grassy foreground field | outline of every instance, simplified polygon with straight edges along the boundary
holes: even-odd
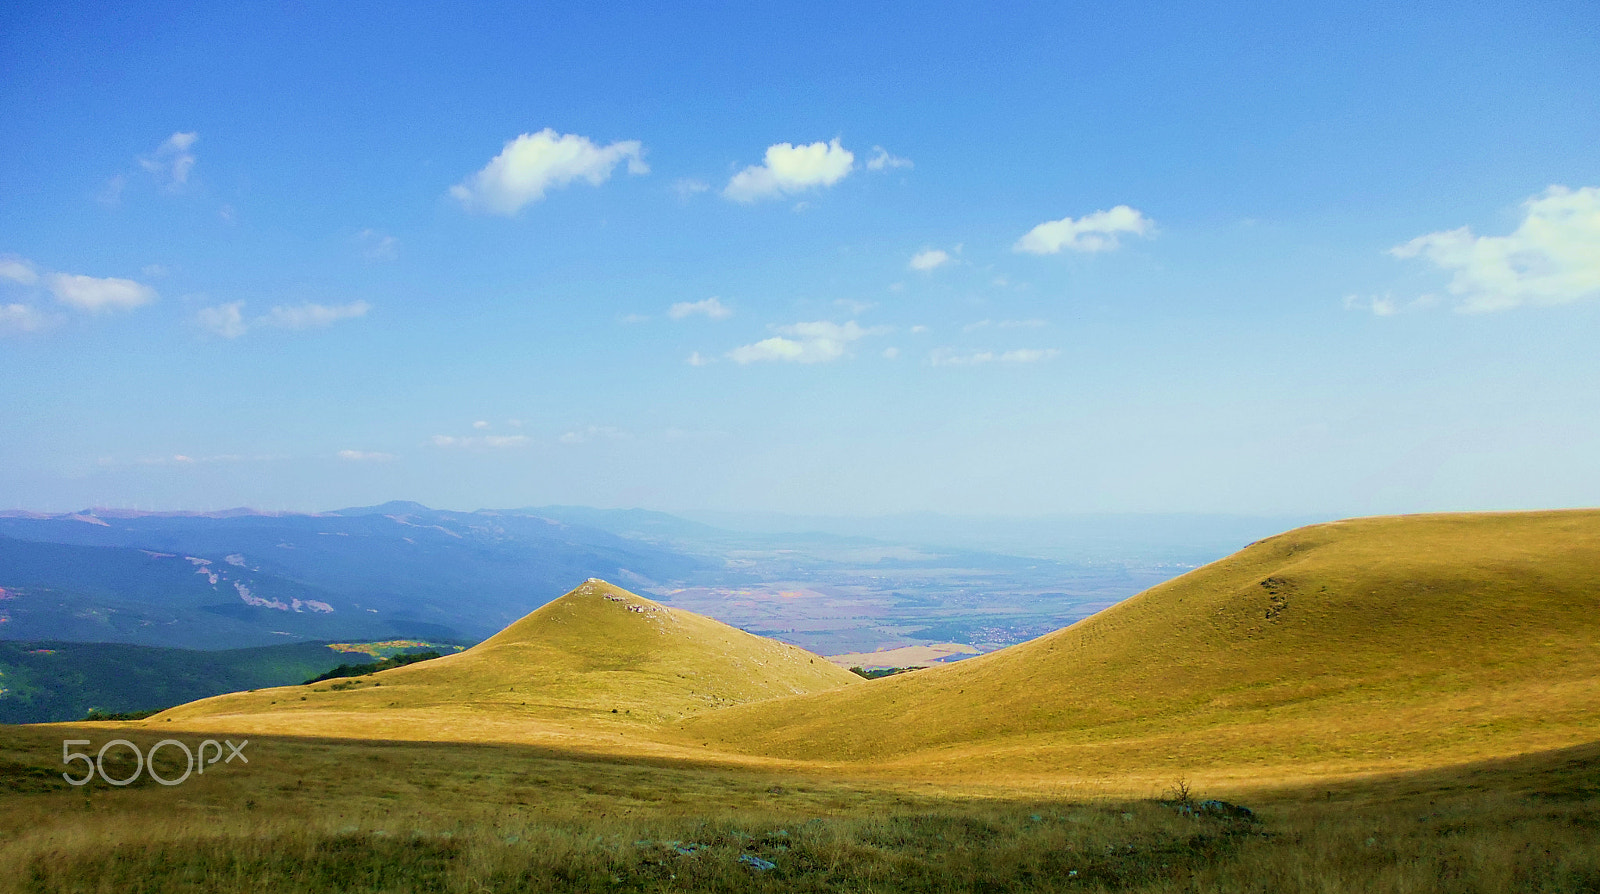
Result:
[[[1258,821],[1185,813],[1156,793],[1140,797],[1057,789],[1018,790],[895,783],[682,762],[591,759],[528,746],[360,742],[351,740],[255,739],[244,749],[251,762],[220,765],[173,788],[142,781],[118,790],[99,782],[77,789],[60,780],[62,738],[90,739],[94,746],[120,735],[148,750],[156,735],[107,725],[0,728],[0,890],[23,892],[198,892],[771,891],[858,892],[945,891],[1575,892],[1600,890],[1600,744],[1445,770],[1398,774],[1311,788],[1199,791],[1253,807]],[[170,747],[160,752],[166,778],[182,775]],[[133,767],[108,757],[108,773],[121,778]]]

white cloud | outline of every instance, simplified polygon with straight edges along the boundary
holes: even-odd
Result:
[[[675,303],[668,309],[668,316],[676,321],[693,315],[702,314],[711,319],[716,320],[724,319],[732,315],[733,311],[721,303],[718,297],[712,297],[696,302],[681,302]]]
[[[844,356],[850,344],[867,336],[887,332],[882,328],[863,329],[854,320],[841,325],[825,321],[816,321],[777,327],[779,335],[734,349],[727,354],[728,358],[741,365],[760,361],[782,361],[806,363],[828,362]]]
[[[992,363],[1017,364],[1027,364],[1041,362],[1058,356],[1060,352],[1055,349],[1019,349],[997,353],[990,351],[975,352],[962,354],[949,349],[937,349],[930,354],[930,364],[937,366],[972,366]]]
[[[479,430],[485,430],[490,427],[490,423],[485,420],[479,420],[472,423],[472,428]]]
[[[866,164],[867,169],[873,171],[880,171],[888,169],[905,168],[914,168],[913,162],[908,159],[895,156],[891,154],[881,146],[874,146],[872,155],[868,160]]]
[[[499,449],[525,446],[530,440],[527,435],[516,435],[504,436],[490,435],[479,437],[463,437],[443,435],[436,435],[431,438],[432,445],[445,448],[494,448]]]
[[[0,305],[0,333],[22,333],[39,331],[54,323],[54,318],[34,307],[22,304],[14,303]]]
[[[766,151],[764,164],[750,166],[732,177],[723,192],[724,196],[735,201],[750,202],[765,198],[774,198],[819,186],[830,186],[847,176],[853,168],[854,157],[836,138],[829,143],[818,142],[800,146],[784,143],[772,145]]]
[[[1021,238],[1013,247],[1013,251],[1037,254],[1056,254],[1064,248],[1079,252],[1091,253],[1115,250],[1120,245],[1119,234],[1125,233],[1143,237],[1155,232],[1154,222],[1138,211],[1126,205],[1119,205],[1109,210],[1096,211],[1076,220],[1070,217],[1039,224]]]
[[[357,462],[389,462],[397,459],[396,455],[390,453],[353,450],[340,450],[337,455],[340,459]]]
[[[752,344],[739,347],[727,353],[728,358],[740,364],[763,361],[783,360],[788,361],[801,361],[806,353],[804,347],[797,341],[779,337],[772,337]],[[815,362],[815,357],[805,362]]]
[[[1600,187],[1573,189],[1553,185],[1542,194],[1524,201],[1525,217],[1514,232],[1507,236],[1475,236],[1468,227],[1426,234],[1388,251],[1395,257],[1405,259],[1421,257],[1454,274],[1448,287],[1459,299],[1457,310],[1476,313],[1510,309],[1525,305],[1546,306],[1566,304],[1600,294]]]
[[[363,255],[368,261],[392,261],[398,258],[398,238],[367,227],[358,233],[356,239],[362,249]]]
[[[267,315],[257,319],[256,324],[288,329],[303,329],[329,326],[338,321],[362,317],[372,308],[368,302],[358,300],[344,305],[322,305],[308,302],[295,306],[275,306]]]
[[[920,271],[931,271],[950,262],[952,258],[950,254],[940,249],[927,249],[912,256],[909,262],[909,268]]]
[[[243,301],[235,301],[219,305],[200,309],[196,315],[197,322],[205,329],[224,338],[235,338],[245,333],[248,329],[242,314]]]
[[[885,348],[882,354],[883,358],[892,360],[898,358],[900,354],[899,348],[890,346],[892,347]]]
[[[689,365],[699,367],[708,365],[714,361],[703,356],[697,351],[693,351],[685,361]]]
[[[19,257],[7,255],[9,256],[0,256],[0,278],[24,285],[34,284],[38,279],[38,275],[30,261]]]
[[[602,147],[583,136],[557,133],[547,128],[535,134],[523,134],[505,144],[503,150],[482,169],[450,190],[450,194],[465,206],[507,216],[512,215],[528,204],[541,200],[548,189],[563,187],[581,178],[596,187],[609,179],[614,168],[625,159],[629,174],[646,174],[650,169],[642,160],[643,150],[640,141],[621,141]]]
[[[914,334],[921,334],[929,331],[929,326],[918,324],[910,327],[909,331]]]
[[[147,171],[167,179],[169,186],[175,187],[186,183],[196,160],[191,148],[197,140],[197,132],[175,132],[150,155],[139,158],[139,164]],[[116,191],[120,193],[121,186],[119,182]]]
[[[150,303],[157,298],[156,291],[132,280],[113,278],[99,278],[74,274],[54,273],[47,278],[48,287],[57,300],[78,309],[96,313],[104,311],[129,310]]]
[[[141,268],[141,272],[145,275],[151,277],[164,277],[170,272],[164,265],[158,264],[148,264]]]

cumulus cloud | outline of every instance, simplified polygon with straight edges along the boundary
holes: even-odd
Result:
[[[881,146],[874,146],[872,155],[865,164],[869,171],[880,171],[899,168],[914,168],[913,162],[908,159],[895,156],[891,154]]]
[[[9,333],[23,333],[39,331],[54,323],[54,318],[32,306],[18,303],[0,305],[0,334]]]
[[[154,289],[131,280],[116,278],[100,278],[76,274],[54,273],[47,278],[47,286],[58,301],[78,309],[94,313],[134,309],[156,300],[157,295]]]
[[[1403,259],[1422,258],[1453,274],[1448,290],[1459,298],[1458,310],[1475,313],[1510,309],[1525,305],[1544,306],[1567,304],[1600,294],[1600,187],[1586,187],[1575,190],[1553,185],[1544,192],[1523,202],[1525,216],[1515,231],[1506,236],[1477,236],[1467,227],[1423,235],[1388,251],[1394,257]]]
[[[389,453],[353,450],[339,450],[337,456],[343,460],[357,462],[389,462],[397,459],[396,455]]]
[[[881,328],[863,328],[853,321],[841,324],[824,321],[816,321],[777,327],[779,335],[734,349],[727,354],[728,358],[741,365],[754,362],[777,361],[808,363],[828,362],[844,356],[851,343],[866,337],[888,331]]]
[[[152,153],[139,158],[139,164],[146,170],[166,180],[169,186],[176,187],[186,183],[196,162],[192,148],[198,137],[196,132],[175,132]]]
[[[12,288],[19,287],[37,297],[47,290],[59,303],[80,311],[95,314],[135,309],[158,299],[154,289],[133,280],[118,278],[104,278],[57,272],[41,272],[27,259],[14,255],[0,256],[0,281],[12,284]],[[59,315],[47,312],[32,303],[9,303],[0,306],[0,330],[11,332],[29,332],[41,330],[58,321]]]
[[[298,330],[325,327],[343,320],[363,317],[372,307],[366,301],[357,301],[342,305],[322,305],[309,302],[294,306],[276,306],[268,313],[247,321],[243,311],[245,302],[241,300],[203,308],[196,312],[196,321],[205,330],[226,338],[237,338],[251,329],[265,326],[283,329]]]
[[[450,190],[450,194],[465,206],[507,216],[513,215],[526,205],[543,199],[547,190],[562,187],[581,179],[597,187],[609,179],[615,167],[626,160],[629,174],[645,174],[650,170],[643,160],[643,149],[640,141],[621,141],[602,147],[585,137],[573,134],[558,134],[551,128],[533,134],[523,134],[505,144],[503,150],[482,169]]]
[[[1037,254],[1055,254],[1064,249],[1087,253],[1110,251],[1120,247],[1119,235],[1124,233],[1144,237],[1154,232],[1154,222],[1138,211],[1126,205],[1119,205],[1109,210],[1097,211],[1077,219],[1068,217],[1039,224],[1017,241],[1013,247],[1013,251]]]
[[[23,285],[33,285],[38,279],[38,275],[31,263],[24,258],[9,256],[0,256],[0,279]]]
[[[675,303],[668,309],[668,316],[676,321],[694,315],[703,315],[714,320],[724,319],[732,315],[733,311],[721,303],[717,297],[712,297],[696,302],[681,302]]]
[[[937,366],[974,366],[992,363],[1015,364],[1027,364],[1045,361],[1058,356],[1060,352],[1055,349],[1018,349],[998,353],[991,351],[961,353],[948,349],[937,349],[930,354],[930,364]]]
[[[368,302],[358,300],[344,305],[323,305],[309,302],[294,306],[276,306],[266,315],[257,320],[257,324],[289,329],[304,329],[325,327],[342,320],[363,317],[372,308]]]
[[[853,168],[854,154],[843,148],[836,138],[829,143],[817,142],[800,146],[784,143],[772,145],[766,150],[764,164],[747,167],[732,177],[723,192],[724,196],[732,200],[746,203],[765,198],[775,198],[821,186],[830,186],[847,176]]]

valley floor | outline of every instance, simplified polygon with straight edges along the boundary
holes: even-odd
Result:
[[[1176,777],[1164,792],[1142,782],[1121,791],[1095,780],[1042,787],[964,786],[658,757],[605,758],[546,747],[252,737],[241,761],[220,762],[170,788],[141,777],[127,787],[63,782],[62,741],[89,740],[73,749],[93,753],[117,737],[148,751],[163,735],[117,724],[0,728],[0,890],[37,892],[762,891],[1078,891],[1555,892],[1600,890],[1600,743],[1482,763],[1289,787],[1252,785],[1247,778],[1181,795]],[[122,779],[134,771],[131,751],[117,745],[106,753],[106,772]],[[167,745],[155,762],[165,779],[183,775],[182,753]],[[1197,806],[1208,797],[1250,806],[1253,820]],[[195,747],[203,734],[178,731],[167,736]]]

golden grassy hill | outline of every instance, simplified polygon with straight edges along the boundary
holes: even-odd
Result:
[[[1310,778],[1320,774],[1417,767],[1600,739],[1600,510],[1366,518],[1312,526],[1269,538],[1055,633],[996,653],[842,690],[717,711],[678,725],[683,740],[731,751],[805,760],[844,761],[895,771],[1009,779],[1091,778],[1133,773],[1169,781],[1181,772],[1204,778]]]
[[[805,650],[745,632],[691,612],[670,608],[593,578],[465,652],[353,679],[224,695],[176,707],[146,722],[168,728],[238,729],[290,734],[516,741],[548,739],[553,730],[570,730],[579,740],[599,731],[599,741],[612,741],[612,735],[710,709],[860,683],[860,678]]]

